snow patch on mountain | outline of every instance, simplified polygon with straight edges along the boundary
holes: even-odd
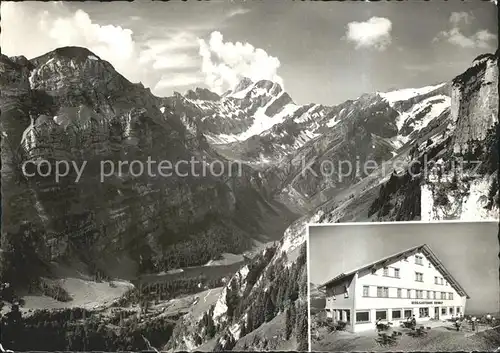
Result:
[[[401,101],[408,100],[412,98],[417,96],[427,94],[442,87],[447,83],[442,83],[432,86],[428,86],[420,88],[413,88],[403,89],[387,92],[377,92],[380,96],[386,100],[391,106],[395,103]]]
[[[233,93],[230,94],[225,97],[230,97],[238,99],[244,99],[248,93],[252,90],[253,86],[250,86],[246,88],[237,92]]]
[[[303,146],[308,142],[313,139],[319,136],[321,136],[321,134],[317,133],[312,132],[314,131],[308,130],[303,130],[296,138],[293,147],[295,148],[299,148]],[[286,149],[286,146],[281,146],[285,149]]]
[[[464,221],[491,220],[498,220],[499,211],[497,207],[494,207],[490,210],[484,207],[488,204],[488,194],[490,186],[490,177],[483,177],[483,178],[475,180],[470,184],[469,196],[464,198],[462,202],[462,211],[460,219]]]
[[[285,118],[291,116],[300,106],[290,103],[284,106],[284,108],[277,114],[273,116],[269,116],[265,114],[266,110],[283,94],[282,92],[279,96],[271,100],[263,107],[258,108],[253,117],[254,119],[253,124],[245,131],[239,134],[221,134],[217,135],[207,134],[207,139],[221,143],[229,143],[239,141],[243,141],[255,135],[259,135],[264,132],[270,129],[275,125],[284,122]]]
[[[224,287],[221,294],[216,303],[215,308],[214,306],[213,318],[215,322],[218,322],[221,317],[227,312],[228,308],[226,303],[226,299],[227,291],[228,287]]]
[[[416,104],[408,111],[401,113],[396,122],[399,131],[401,130],[405,123],[410,119],[416,116],[420,113],[425,113],[425,109],[431,109],[423,117],[413,125],[414,130],[420,130],[427,126],[429,122],[440,115],[446,109],[450,107],[451,103],[451,98],[447,96],[443,95],[438,95],[426,99]]]
[[[498,220],[498,215],[499,211],[497,206],[488,208],[488,194],[493,176],[487,176],[468,182],[466,177],[459,185],[459,189],[454,191],[450,190],[445,184],[452,179],[451,177],[438,179],[434,175],[429,178],[429,182],[421,186],[421,221],[449,220],[454,219],[465,221],[492,220]]]

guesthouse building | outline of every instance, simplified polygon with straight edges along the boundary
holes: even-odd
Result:
[[[466,301],[469,297],[465,291],[448,270],[432,251],[428,245],[424,244],[403,251],[358,268],[342,273],[318,288],[326,294],[326,303],[325,307],[328,317],[337,322],[342,321],[347,324],[347,330],[354,332],[359,332],[376,328],[374,323],[379,319],[383,322],[392,322],[395,327],[405,320],[414,316],[418,323],[432,319],[441,320],[462,316],[465,310]]]

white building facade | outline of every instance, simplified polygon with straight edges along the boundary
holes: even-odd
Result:
[[[414,316],[418,323],[433,319],[444,320],[463,315],[468,297],[465,291],[444,267],[428,245],[422,245],[385,258],[354,270],[342,274],[322,285],[320,289],[326,291],[326,306],[327,316],[336,321],[346,321],[348,331],[358,332],[374,329],[376,320],[392,322],[394,327],[399,326],[400,322]]]

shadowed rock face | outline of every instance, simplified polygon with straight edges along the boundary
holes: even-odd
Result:
[[[176,114],[162,114],[160,100],[139,84],[132,84],[114,70],[112,66],[84,48],[69,47],[59,49],[29,61],[23,57],[11,58],[2,55],[0,64],[2,72],[1,123],[2,137],[2,242],[5,276],[13,278],[10,263],[16,266],[16,281],[26,280],[31,272],[30,263],[39,262],[82,260],[93,270],[111,271],[121,257],[134,260],[139,271],[153,271],[205,263],[223,252],[242,252],[252,245],[252,239],[260,236],[279,237],[289,220],[283,221],[283,215],[294,217],[280,204],[266,199],[249,168],[242,167],[242,177],[230,177],[228,163],[209,147],[203,136],[191,134]],[[49,160],[51,169],[63,160],[75,163],[67,175],[57,182],[54,177],[25,177],[20,169],[24,161]],[[159,161],[189,161],[193,159],[209,163],[217,159],[226,164],[223,174],[201,176],[202,164],[198,161],[193,170],[187,165],[179,165],[179,175],[161,176],[157,168]],[[139,162],[130,170],[126,165],[119,174],[118,161],[124,162],[141,161],[146,170],[139,176]],[[109,174],[101,180],[102,161],[107,161],[104,170]],[[80,181],[76,182],[78,170],[86,162]],[[157,161],[148,174],[147,160]],[[266,222],[272,223],[275,228],[266,228]],[[34,164],[26,170],[33,173]],[[111,174],[111,163],[116,167]]]
[[[498,109],[499,105],[498,94],[498,58],[493,55],[482,55],[475,60],[470,68],[453,80],[452,93],[452,98],[454,101],[452,112],[452,118],[456,125],[456,130],[453,142],[454,150],[458,151],[467,149],[467,144],[473,140],[480,141],[485,139],[487,131],[498,121]]]
[[[195,100],[199,100],[216,101],[221,99],[221,97],[215,93],[210,91],[210,90],[202,88],[196,88],[194,91],[189,89],[185,96],[189,99]]]

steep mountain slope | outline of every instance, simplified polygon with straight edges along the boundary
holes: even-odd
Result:
[[[3,279],[15,282],[27,282],[31,263],[47,265],[51,262],[80,260],[89,265],[89,272],[100,272],[110,276],[135,276],[137,272],[159,271],[186,266],[202,265],[226,252],[240,253],[253,247],[253,240],[279,239],[285,227],[295,216],[282,205],[268,198],[258,185],[258,176],[248,167],[231,164],[210,147],[203,136],[190,134],[177,115],[163,114],[160,108],[161,101],[140,84],[132,84],[114,70],[112,66],[84,48],[66,46],[29,61],[23,57],[8,58],[2,55],[2,188],[3,204],[2,223]],[[66,161],[75,163],[67,175],[57,182],[53,175],[26,177],[21,171],[24,161],[37,162],[28,165],[27,172],[33,173],[36,165],[52,169]],[[161,175],[156,167],[162,161],[168,161],[177,168],[175,173]],[[128,273],[119,273],[123,270],[120,261],[129,259],[133,265]],[[148,172],[140,173],[140,164],[145,166],[148,160],[156,162]],[[117,166],[119,161],[126,167],[111,170],[111,164]],[[78,169],[85,163],[84,171],[78,179]],[[188,164],[192,159],[199,163]]]

